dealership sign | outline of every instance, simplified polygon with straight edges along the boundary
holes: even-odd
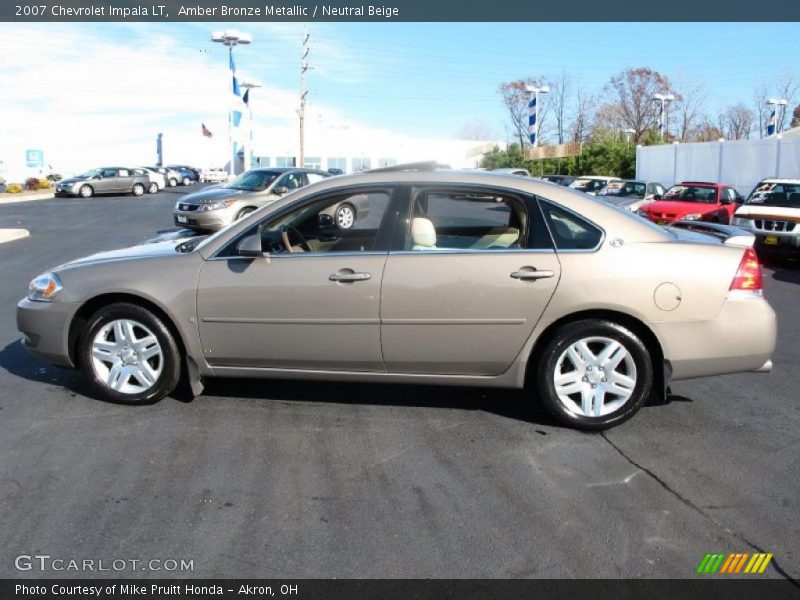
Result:
[[[43,166],[44,162],[44,155],[42,150],[28,149],[30,150],[26,150],[26,167],[39,167]]]

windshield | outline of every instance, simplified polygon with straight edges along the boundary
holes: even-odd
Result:
[[[250,191],[259,191],[265,189],[277,179],[283,173],[274,171],[251,171],[243,174],[223,186],[229,189],[236,189]]]
[[[688,186],[678,185],[673,185],[663,196],[663,200],[672,201],[707,203],[713,204],[717,202],[717,189],[714,187]]]
[[[800,182],[796,183],[785,183],[765,182],[758,185],[751,193],[745,204],[754,205],[800,208]]]
[[[85,178],[90,178],[100,173],[100,169],[92,169],[80,175],[78,175],[78,177]]]
[[[642,199],[645,195],[646,186],[644,183],[634,182],[611,182],[604,188],[597,195],[608,196],[628,197]]]

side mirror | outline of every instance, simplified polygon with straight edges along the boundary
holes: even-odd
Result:
[[[723,205],[728,205],[732,204],[732,202],[730,198],[724,197],[720,200],[720,204]]]
[[[319,230],[331,229],[335,227],[335,221],[332,215],[324,213],[319,215],[318,220],[318,226]]]
[[[251,257],[263,257],[264,255],[260,232],[243,238],[238,243],[236,248],[238,256]]]
[[[289,192],[290,191],[288,187],[282,186],[278,186],[272,189],[273,193],[277,194],[278,195],[283,195]]]

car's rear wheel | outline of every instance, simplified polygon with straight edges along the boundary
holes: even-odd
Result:
[[[92,196],[94,192],[93,188],[88,185],[84,185],[80,187],[79,192],[80,196],[84,198],[88,198]]]
[[[191,183],[192,182],[190,178],[188,177],[184,177],[182,181],[182,184],[185,186],[189,186]]]
[[[239,212],[236,217],[237,220],[242,218],[249,214],[250,214],[256,210],[255,208],[251,207],[246,207],[239,211]]]
[[[336,225],[340,229],[349,229],[353,227],[356,219],[356,212],[355,207],[348,203],[344,203],[337,207],[335,214]]]
[[[158,316],[140,306],[127,303],[116,303],[100,309],[90,319],[81,340],[79,360],[82,371],[99,397],[112,402],[124,404],[148,404],[156,402],[174,390],[178,383],[180,372],[180,351],[171,332]]]
[[[643,342],[630,330],[613,322],[601,320],[583,320],[564,325],[556,331],[539,354],[536,382],[542,402],[557,419],[571,427],[587,430],[603,430],[618,424],[630,418],[640,409],[652,390],[653,368],[651,356]]]
[[[148,187],[148,191],[150,194],[154,194],[158,192],[158,186],[156,182],[151,182]]]
[[[173,178],[170,178],[168,181],[170,187],[174,187],[177,186],[177,179]]]
[[[144,185],[143,185],[139,183],[133,185],[132,192],[134,196],[141,196],[145,193],[145,189]]]

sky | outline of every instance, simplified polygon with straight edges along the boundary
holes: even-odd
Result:
[[[797,46],[800,24],[772,23],[735,24],[503,23],[313,23],[308,25],[311,38],[308,129],[324,125],[334,131],[354,127],[377,136],[400,132],[407,136],[455,138],[467,123],[477,122],[498,141],[508,139],[510,131],[497,88],[498,83],[529,76],[557,76],[564,72],[589,93],[600,93],[611,76],[628,67],[648,66],[677,81],[699,82],[705,87],[710,112],[739,101],[752,106],[754,88],[789,71],[798,75]],[[198,153],[200,123],[225,136],[228,80],[226,49],[209,41],[210,30],[234,27],[253,34],[253,45],[235,48],[239,76],[260,82],[264,87],[253,93],[253,108],[258,126],[296,130],[302,24],[252,23],[194,23],[8,24],[0,24],[0,160],[13,163],[22,148],[46,148],[46,161],[63,170],[82,169],[103,161],[152,162],[155,132],[166,131],[185,152],[187,158],[171,157],[176,162],[203,160]]]

